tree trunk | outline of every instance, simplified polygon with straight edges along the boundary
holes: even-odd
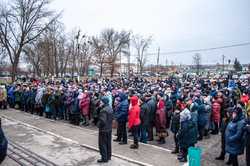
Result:
[[[12,83],[15,82],[16,75],[17,73],[17,66],[14,62],[12,65],[11,76]]]
[[[115,64],[112,64],[111,67],[111,74],[110,72],[111,76],[110,74],[111,78],[112,78],[114,74],[115,66]]]
[[[100,66],[100,77],[102,77],[103,73],[103,63],[101,61]]]

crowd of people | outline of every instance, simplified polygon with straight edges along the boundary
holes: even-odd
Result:
[[[197,142],[202,140],[210,135],[216,135],[220,133],[221,137],[221,152],[215,160],[224,160],[226,154],[229,154],[228,165],[238,166],[238,155],[242,155],[246,149],[246,164],[250,166],[250,80],[192,78],[185,76],[182,78],[169,77],[164,79],[147,79],[135,77],[129,79],[125,78],[109,79],[82,81],[65,80],[55,81],[50,80],[44,81],[29,81],[10,84],[2,85],[0,89],[0,109],[6,109],[7,105],[11,108],[20,109],[20,110],[48,118],[66,120],[75,125],[87,126],[92,123],[98,127],[101,135],[99,135],[99,147],[101,152],[102,158],[99,162],[106,162],[111,159],[111,137],[112,127],[117,126],[117,138],[113,140],[121,145],[127,144],[128,137],[127,133],[131,131],[134,141],[130,148],[135,149],[139,149],[139,142],[146,143],[154,140],[156,135],[159,144],[164,144],[171,131],[173,134],[173,139],[175,143],[175,149],[171,152],[177,155],[179,162],[187,162],[188,147],[194,147]]]

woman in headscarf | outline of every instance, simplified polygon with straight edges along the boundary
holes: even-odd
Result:
[[[157,106],[157,108],[155,118],[156,131],[159,138],[158,141],[159,144],[164,144],[165,142],[165,137],[167,136],[166,127],[166,120],[165,103],[163,97],[163,93],[160,93],[158,96],[158,101],[159,99]]]

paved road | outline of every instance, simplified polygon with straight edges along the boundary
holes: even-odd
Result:
[[[97,151],[97,135],[98,133],[95,127],[91,126],[86,128],[75,126],[59,121],[55,121],[33,115],[15,110],[9,109],[9,110],[0,112],[0,114],[4,119],[4,129],[8,138],[12,139],[22,145],[29,147],[30,150],[43,156],[52,161],[60,162],[62,160],[66,160],[61,165],[77,165],[82,162],[87,162],[87,165],[94,165],[99,155]],[[169,165],[173,166],[184,165],[178,162],[175,155],[170,154],[170,151],[173,147],[173,140],[171,134],[166,140],[167,140],[166,144],[160,146],[155,142],[150,142],[150,145],[140,144],[139,150],[133,150],[129,149],[129,145],[121,146],[116,143],[112,144],[114,156],[111,165],[124,165],[135,164],[161,166]],[[202,147],[202,165],[209,166],[221,166],[225,165],[224,162],[213,160],[219,154],[220,150],[219,135],[217,136],[213,136],[209,139],[205,139],[196,145]],[[244,156],[240,156],[240,165],[244,166]],[[64,156],[60,158],[59,152],[63,152]],[[42,149],[49,146],[52,149]],[[128,144],[132,144],[130,140]],[[48,151],[53,153],[51,155]]]

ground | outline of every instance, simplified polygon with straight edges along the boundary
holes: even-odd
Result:
[[[84,127],[74,126],[65,122],[51,120],[12,109],[0,110],[0,116],[2,119],[3,129],[9,141],[16,144],[25,150],[37,156],[42,159],[45,159],[53,164],[58,165],[75,166],[80,165],[89,165],[93,166],[98,165],[96,161],[99,157],[98,146],[97,142],[98,138],[98,131],[94,126]],[[132,150],[128,147],[132,142],[130,139],[128,145],[119,145],[113,141],[112,148],[113,152],[112,161],[107,164],[103,164],[101,165],[116,166],[127,166],[146,165],[161,166],[170,165],[172,166],[187,165],[187,163],[179,163],[175,155],[171,154],[171,151],[174,145],[171,133],[169,131],[170,135],[166,140],[166,144],[160,146],[154,141],[148,143],[150,144],[140,144],[139,150]],[[225,162],[219,161],[215,161],[214,158],[220,154],[220,136],[218,135],[203,140],[197,144],[202,150],[202,165],[209,166],[221,166],[225,165]],[[8,156],[2,165],[11,166],[19,165]],[[241,166],[245,165],[244,160],[244,156],[242,155],[239,160]]]

